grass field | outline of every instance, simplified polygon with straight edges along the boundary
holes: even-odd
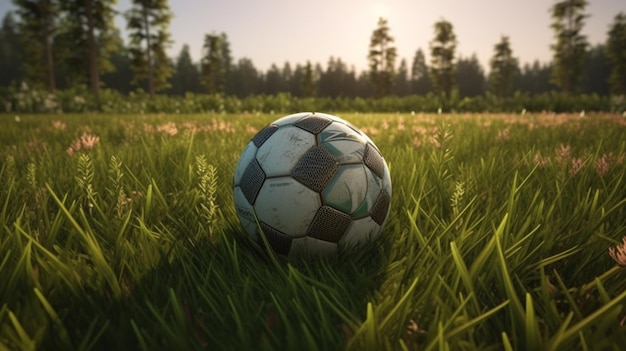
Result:
[[[0,350],[187,350],[191,349],[232,350],[623,350],[626,346],[626,267],[626,211],[626,119],[619,115],[350,114],[337,113],[370,135],[389,163],[394,188],[390,216],[379,241],[366,249],[315,262],[287,262],[278,256],[257,254],[239,226],[232,201],[232,175],[242,148],[257,131],[280,115],[0,115]]]

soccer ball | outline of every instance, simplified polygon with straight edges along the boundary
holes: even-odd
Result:
[[[257,133],[243,150],[236,168],[234,178],[234,200],[237,213],[241,225],[254,242],[263,247],[263,234],[269,245],[276,253],[289,257],[314,257],[336,254],[339,249],[361,246],[377,238],[385,225],[389,212],[392,187],[388,167],[379,150],[367,135],[343,119],[328,114],[307,112],[294,114],[278,119]]]

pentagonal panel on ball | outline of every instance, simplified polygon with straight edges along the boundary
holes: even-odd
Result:
[[[245,231],[254,241],[258,241],[257,223],[254,214],[254,208],[247,200],[240,187],[236,186],[234,189],[234,199],[237,215],[241,224]]]
[[[294,124],[295,126],[307,131],[313,134],[318,134],[321,132],[333,122],[331,119],[324,117],[320,115],[313,114],[301,119]]]
[[[239,185],[244,172],[252,160],[254,160],[257,150],[257,148],[253,142],[249,142],[244,149],[237,164],[233,181],[234,185]]]
[[[254,207],[258,220],[279,231],[293,237],[305,236],[308,228],[316,214],[317,210],[321,205],[319,195],[315,192],[290,177],[268,178],[263,185],[258,195]]]
[[[385,191],[381,191],[374,204],[371,210],[371,216],[373,220],[381,226],[385,223],[389,210],[390,203],[391,199],[389,195]]]
[[[335,157],[340,164],[355,163],[359,163],[363,162],[364,155],[365,151],[366,139],[343,123],[335,122],[321,132],[318,136],[319,143],[328,149]]]
[[[379,150],[372,144],[368,143],[365,148],[364,159],[364,163],[377,175],[381,178],[383,178],[386,169],[386,165],[384,160]]]
[[[331,242],[338,242],[343,236],[350,224],[352,219],[349,215],[331,207],[325,205],[319,208],[307,232],[307,236],[321,240]]]
[[[260,226],[262,231],[266,238],[270,247],[277,253],[286,256],[290,251],[292,243],[292,238],[284,233],[281,232],[263,222],[260,222]],[[262,245],[262,241],[258,244]]]
[[[338,164],[333,155],[328,150],[321,146],[314,146],[307,151],[300,159],[291,172],[291,176],[314,191],[321,192],[332,179],[338,167]]]
[[[283,126],[295,124],[298,120],[300,120],[305,117],[312,115],[312,113],[310,112],[300,112],[302,113],[297,113],[286,116],[279,119],[273,122],[272,124],[281,127]]]
[[[348,165],[340,166],[334,177],[324,189],[322,193],[323,203],[331,206],[346,213],[350,214],[356,211],[366,198],[368,187],[368,183],[364,165],[359,164]],[[369,214],[369,209],[367,209],[365,214]]]
[[[257,133],[253,138],[252,141],[257,148],[263,145],[267,139],[268,139],[277,131],[279,127],[275,125],[268,125]]]
[[[250,204],[254,204],[256,200],[256,197],[265,179],[265,174],[256,160],[252,160],[245,169],[240,181],[239,187],[240,187],[243,193]]]
[[[257,151],[256,156],[257,160],[268,177],[284,176],[289,175],[291,171],[298,162],[303,154],[305,154],[311,147],[315,145],[315,136],[303,130],[293,126],[285,126],[277,130],[268,141],[265,142]]]

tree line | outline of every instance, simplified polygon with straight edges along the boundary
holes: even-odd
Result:
[[[168,29],[172,16],[167,0],[131,0],[131,9],[123,13],[129,37],[126,46],[114,24],[114,0],[13,0],[16,10],[5,15],[0,32],[0,89],[8,90],[24,82],[39,89],[53,91],[84,85],[97,99],[103,87],[127,94],[133,91],[142,91],[150,95],[221,94],[238,97],[287,93],[295,97],[372,97],[422,95],[433,94],[445,97],[470,97],[486,95],[505,97],[517,92],[533,94],[560,91],[568,94],[589,93],[603,95],[626,95],[626,14],[616,14],[605,42],[591,47],[582,33],[586,17],[586,0],[565,0],[555,3],[550,9],[554,34],[553,59],[547,63],[534,62],[521,65],[512,50],[509,37],[505,36],[495,43],[487,74],[475,55],[463,56],[456,53],[457,41],[453,24],[443,19],[434,24],[433,38],[427,51],[418,47],[410,63],[405,58],[398,60],[397,49],[387,20],[381,17],[371,35],[367,71],[357,72],[356,68],[337,57],[330,57],[325,64],[311,62],[274,64],[266,71],[258,70],[250,58],[233,59],[227,33],[204,33],[201,62],[193,62],[187,44],[173,60],[165,53],[173,42]]]

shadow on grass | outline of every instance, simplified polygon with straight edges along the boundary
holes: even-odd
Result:
[[[371,300],[384,279],[385,269],[384,248],[381,241],[352,252],[342,252],[336,257],[310,262],[290,262],[279,256],[259,252],[241,232],[234,228],[227,228],[213,240],[207,238],[195,243],[183,242],[173,248],[168,258],[163,258],[161,262],[134,284],[127,296],[112,302],[106,294],[99,298],[94,296],[92,303],[103,309],[98,315],[109,317],[96,324],[102,333],[96,342],[97,348],[138,349],[152,350],[161,349],[341,349],[365,317],[367,302]],[[85,316],[75,316],[86,322]]]

